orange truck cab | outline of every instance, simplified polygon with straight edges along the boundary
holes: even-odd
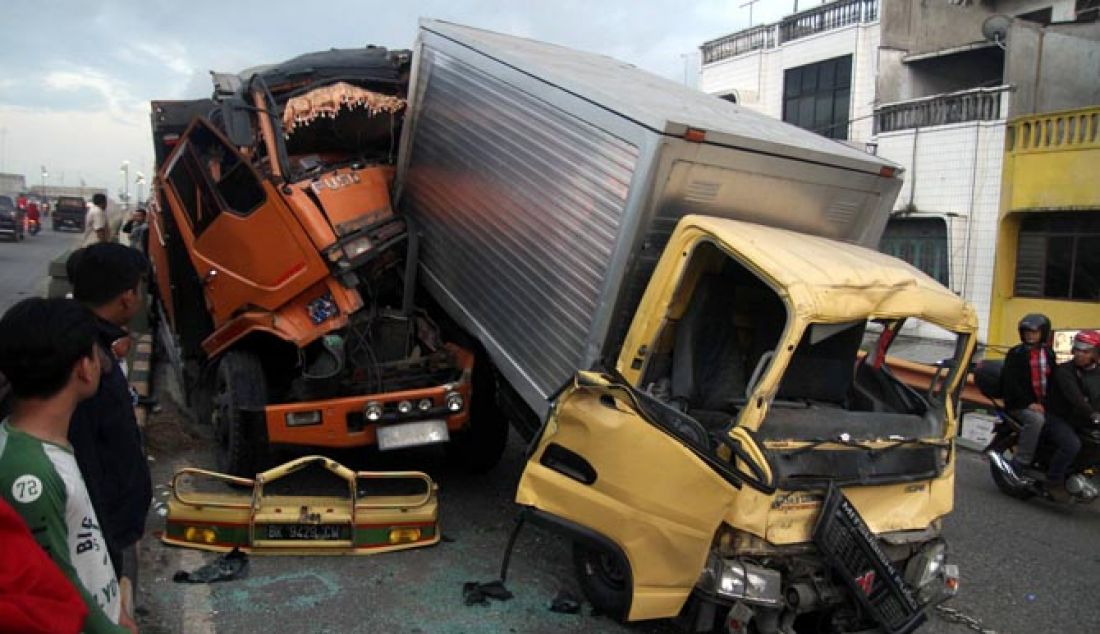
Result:
[[[449,442],[458,461],[476,472],[493,467],[503,449],[508,426],[484,403],[475,405],[471,385],[493,380],[475,368],[475,351],[444,340],[440,328],[414,303],[416,235],[391,209],[390,190],[405,105],[410,53],[371,47],[309,54],[237,75],[215,74],[213,99],[152,102],[152,124],[158,176],[150,212],[149,250],[164,343],[196,416],[215,425],[219,470],[248,477],[267,465],[271,446],[289,445],[330,448],[376,445],[382,450]]]

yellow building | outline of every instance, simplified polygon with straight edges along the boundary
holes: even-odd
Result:
[[[1100,328],[1100,105],[1086,108],[1022,116],[1010,120],[1007,131],[988,342],[991,354],[998,356],[1018,341],[1016,324],[1023,315],[1039,311],[1051,318],[1055,329],[1055,348],[1061,358],[1068,350],[1068,341],[1079,328]]]

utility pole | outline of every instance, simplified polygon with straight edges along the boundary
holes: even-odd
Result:
[[[740,8],[744,8],[747,6],[749,9],[749,27],[751,28],[753,25],[753,5],[760,1],[758,0],[750,0],[745,3],[740,5]]]
[[[0,172],[5,171],[6,163],[6,145],[7,127],[0,127]]]

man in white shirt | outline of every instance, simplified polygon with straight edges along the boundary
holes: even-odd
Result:
[[[106,196],[100,192],[93,196],[93,204],[89,209],[85,217],[84,236],[81,246],[87,246],[100,242],[110,242],[111,236],[106,212],[107,202]]]

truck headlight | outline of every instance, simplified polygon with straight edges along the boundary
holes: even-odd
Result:
[[[364,409],[364,417],[371,422],[377,422],[383,417],[383,408],[381,404],[377,402],[368,402]]]
[[[347,259],[352,260],[370,250],[373,246],[369,237],[365,236],[361,236],[350,241],[341,247],[344,255]]]
[[[781,601],[781,587],[782,577],[780,572],[733,558],[724,558],[712,553],[707,566],[697,585],[702,589],[711,591],[724,598],[734,600],[740,600],[750,604],[773,606],[779,605]]]
[[[403,414],[407,414],[411,412],[413,407],[411,402],[407,400],[403,400],[398,403],[397,409],[399,413]]]
[[[925,603],[939,596],[953,596],[958,590],[959,574],[957,566],[946,564],[946,548],[944,542],[936,540],[927,544],[916,554],[910,558],[905,569],[905,580],[916,593],[920,602]]]
[[[457,392],[452,392],[447,394],[445,400],[446,408],[451,412],[457,412],[461,411],[464,405],[464,400],[461,394]]]
[[[417,407],[422,412],[426,412],[431,409],[432,405],[432,400],[428,398],[424,398],[419,401]]]

